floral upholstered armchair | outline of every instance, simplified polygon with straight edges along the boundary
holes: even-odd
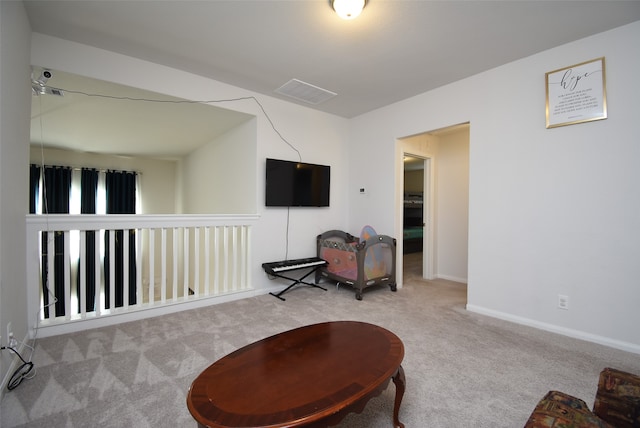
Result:
[[[640,427],[640,376],[609,368],[605,368],[600,375],[593,411],[589,410],[585,402],[577,398],[558,391],[549,391],[539,402],[526,423],[525,428],[589,428],[593,427],[606,428],[614,428]]]

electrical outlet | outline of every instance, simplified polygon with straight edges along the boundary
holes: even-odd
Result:
[[[561,309],[568,310],[569,308],[569,297],[565,295],[558,295],[558,308]]]

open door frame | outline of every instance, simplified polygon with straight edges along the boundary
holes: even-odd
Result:
[[[396,170],[395,187],[396,191],[395,204],[395,236],[400,237],[397,242],[396,263],[396,270],[398,287],[402,287],[403,279],[403,251],[404,247],[403,240],[403,207],[404,185],[404,164],[403,159],[405,155],[424,159],[425,164],[424,175],[424,184],[423,217],[425,221],[423,240],[423,278],[430,280],[435,278],[434,270],[436,257],[435,234],[435,226],[436,222],[435,213],[435,156],[428,151],[429,144],[416,144],[406,139],[397,139],[396,144]]]
[[[399,237],[398,242],[396,265],[397,278],[399,287],[403,280],[403,207],[404,183],[404,170],[403,159],[405,154],[414,157],[425,159],[424,212],[425,225],[423,243],[423,279],[432,280],[440,276],[437,265],[438,256],[437,251],[438,231],[437,202],[442,195],[438,195],[436,190],[441,184],[436,183],[436,179],[442,171],[438,171],[440,159],[445,159],[440,152],[440,145],[448,134],[459,131],[466,127],[469,134],[469,147],[471,143],[470,122],[461,122],[461,123],[423,133],[397,138],[395,142],[395,196],[395,234]],[[467,239],[467,254],[468,252],[468,237]]]
[[[423,278],[430,280],[435,278],[435,271],[436,242],[435,227],[436,223],[435,208],[435,188],[434,169],[432,165],[434,161],[431,157],[424,158],[423,206]]]

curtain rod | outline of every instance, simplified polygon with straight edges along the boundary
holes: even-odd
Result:
[[[83,169],[91,169],[104,173],[111,171],[120,172],[134,173],[138,175],[143,175],[143,173],[139,171],[123,170],[106,169],[102,169],[86,167],[73,167],[58,165],[44,165],[44,167],[59,167],[68,168],[74,171],[80,171]],[[42,166],[43,165],[32,163],[32,165]]]
[[[142,175],[142,172],[137,171],[123,170],[103,169],[92,168],[84,167],[86,168],[78,167],[71,167],[72,170],[76,171],[80,171],[83,169],[90,169],[96,170],[96,171],[105,173],[111,171],[115,172],[119,172],[134,173],[138,175]]]

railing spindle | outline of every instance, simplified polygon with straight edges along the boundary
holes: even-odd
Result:
[[[64,300],[65,320],[69,320],[71,316],[71,280],[70,257],[70,250],[69,245],[70,239],[70,232],[65,230],[63,234],[64,246],[63,255],[64,259],[63,263],[64,279]]]
[[[200,246],[200,228],[196,227],[194,229],[194,268],[193,291],[194,293],[193,298],[198,298],[200,293],[199,294],[200,286],[200,253],[201,255]]]
[[[213,249],[214,253],[212,257],[213,261],[213,280],[214,284],[213,291],[214,295],[218,294],[220,290],[219,283],[220,276],[219,261],[219,253],[220,255],[219,247],[220,243],[219,236],[219,227],[214,227],[214,238]]]
[[[137,304],[139,306],[143,305],[143,292],[142,275],[143,257],[142,234],[142,229],[136,229],[136,246],[137,250],[136,259],[136,284]]]
[[[86,256],[86,231],[80,231],[79,242],[80,242],[79,253],[79,271],[78,273],[79,277],[80,293],[78,301],[79,305],[79,310],[81,318],[85,318],[86,314],[86,303],[87,297],[86,292],[86,279],[87,275],[86,268],[87,263]]]
[[[223,271],[223,292],[229,291],[229,268],[228,270],[229,264],[229,228],[223,228],[223,243],[224,241],[223,247],[222,254],[224,262],[223,265],[225,268]]]
[[[148,233],[149,237],[149,246],[148,250],[149,254],[149,273],[148,296],[149,301],[148,302],[149,306],[153,306],[155,303],[155,233],[155,229],[149,229]]]
[[[109,307],[112,312],[115,308],[115,245],[115,238],[116,234],[114,230],[109,230],[109,249],[108,249],[110,257],[109,270],[110,274],[109,278],[110,278],[109,284],[107,285],[109,288]]]
[[[161,302],[164,304],[167,300],[167,237],[167,233],[166,228],[161,228],[161,265],[160,269],[161,273]]]
[[[47,232],[47,267],[46,288],[49,295],[50,312],[50,317],[52,313],[54,318],[58,316],[57,311],[57,305],[54,304],[57,299],[57,296],[55,296],[55,277],[54,273],[55,241],[55,232]]]
[[[100,252],[101,245],[101,241],[100,237],[104,235],[104,230],[99,230],[94,233],[94,275],[95,280],[94,295],[94,301],[96,316],[100,316],[104,307],[104,298],[99,297],[102,295],[101,290],[101,250]]]
[[[129,305],[129,272],[129,245],[130,231],[127,229],[122,231],[123,241],[122,243],[123,253],[122,261],[123,267],[122,292],[123,294],[123,307],[128,309]]]
[[[204,227],[204,236],[205,240],[204,247],[205,267],[204,290],[203,290],[205,297],[211,294],[210,285],[210,269],[212,261],[210,254],[210,233],[211,231],[209,227]]]
[[[231,271],[232,277],[230,282],[232,290],[235,290],[235,286],[237,281],[238,275],[238,266],[239,268],[238,261],[238,233],[239,227],[234,225],[231,229],[232,233],[232,260]]]
[[[188,298],[189,280],[190,258],[189,247],[189,231],[187,228],[183,228],[183,290],[183,297],[185,300]]]
[[[178,228],[173,228],[173,262],[172,289],[173,293],[172,295],[172,299],[177,299],[178,287],[178,269],[179,251]]]

